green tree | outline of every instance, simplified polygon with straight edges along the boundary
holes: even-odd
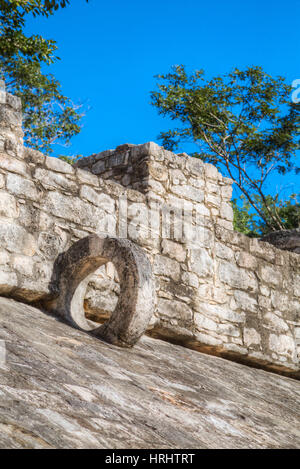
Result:
[[[254,237],[258,237],[259,235],[256,230],[255,223],[255,216],[252,210],[251,213],[251,205],[244,195],[240,195],[240,204],[236,198],[232,199],[233,215],[233,224],[234,230],[242,233],[248,236]]]
[[[286,174],[292,171],[300,171],[296,164],[299,145],[299,116],[300,104],[291,102],[292,87],[285,82],[283,77],[273,78],[264,72],[261,67],[250,67],[243,71],[237,69],[225,75],[206,80],[203,71],[197,71],[189,76],[183,66],[174,66],[170,74],[158,76],[158,89],[151,93],[152,105],[156,107],[159,113],[178,123],[178,127],[161,133],[159,137],[165,147],[173,151],[185,142],[197,144],[199,150],[191,155],[215,165],[235,182],[247,201],[269,230],[285,229],[277,210],[272,210],[266,187],[268,181],[272,173]]]
[[[40,35],[26,35],[24,29],[28,15],[49,17],[59,8],[64,8],[69,4],[69,0],[0,0],[0,76],[5,82],[7,91],[21,97],[23,108],[23,122],[25,143],[32,147],[48,153],[53,152],[52,145],[56,143],[68,144],[72,136],[80,133],[80,121],[83,115],[79,106],[74,104],[69,98],[63,95],[60,84],[52,74],[43,73],[43,69],[59,59],[56,55],[57,46],[54,40],[44,38]]]
[[[232,203],[234,216],[233,225],[235,230],[252,237],[260,237],[269,233],[277,229],[277,225],[273,225],[273,219],[270,215],[270,212],[278,217],[284,230],[299,228],[300,226],[300,204],[298,200],[297,194],[292,194],[285,200],[280,200],[278,195],[274,196],[266,195],[266,201],[268,205],[268,211],[266,210],[265,203],[260,199],[259,195],[254,195],[256,203],[264,214],[264,218],[258,217],[251,205],[244,195],[240,196],[239,201],[233,198]]]

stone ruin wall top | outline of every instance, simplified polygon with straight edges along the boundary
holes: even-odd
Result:
[[[108,235],[127,237],[143,248],[151,262],[156,292],[156,306],[148,328],[150,334],[207,352],[266,367],[299,377],[300,325],[300,280],[299,255],[279,250],[270,245],[234,232],[232,228],[231,181],[221,175],[215,167],[184,155],[175,155],[152,143],[137,146],[127,145],[82,159],[73,167],[62,161],[23,147],[22,118],[19,100],[2,91],[0,100],[0,293],[23,301],[34,302],[49,299],[53,293],[53,266],[58,256],[78,240],[90,234]],[[102,271],[97,273],[86,294],[86,306],[96,314],[104,288],[109,295],[116,295],[117,287],[113,266],[107,264],[106,271],[112,281],[107,284]]]

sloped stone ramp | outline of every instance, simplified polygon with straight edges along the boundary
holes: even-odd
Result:
[[[124,349],[110,345],[68,325],[37,309],[5,298],[0,298],[0,344],[6,346],[6,365],[0,364],[0,448],[238,448],[297,448],[300,444],[300,385],[298,381],[241,365],[144,336],[133,349]]]

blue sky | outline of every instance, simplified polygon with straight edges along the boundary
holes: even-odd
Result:
[[[88,4],[83,0],[71,0],[71,5],[48,19],[30,19],[27,24],[28,32],[56,39],[61,60],[49,68],[62,84],[63,92],[75,101],[82,101],[90,108],[84,120],[84,126],[80,135],[73,139],[71,147],[63,153],[88,155],[126,143],[143,143],[151,140],[155,142],[160,131],[168,129],[168,121],[161,117],[150,104],[150,91],[156,87],[154,75],[167,72],[173,64],[185,64],[190,71],[203,68],[209,76],[226,73],[234,67],[243,68],[250,65],[261,65],[269,74],[285,76],[289,82],[300,77],[299,54],[299,34],[300,0],[285,2],[278,0],[217,0],[213,1],[191,0],[153,0],[149,1],[125,0],[108,1],[90,0]],[[296,178],[291,178],[291,183],[296,183]],[[275,183],[281,185],[279,177]]]

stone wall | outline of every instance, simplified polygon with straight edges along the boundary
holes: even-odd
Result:
[[[0,293],[28,302],[41,301],[51,297],[55,292],[56,281],[53,268],[58,256],[79,239],[92,233],[127,237],[144,248],[151,262],[156,285],[156,307],[148,329],[150,334],[208,352],[299,376],[300,310],[300,271],[298,254],[281,251],[270,245],[246,237],[232,230],[231,181],[220,174],[215,167],[184,154],[176,155],[152,143],[137,146],[127,145],[82,159],[74,166],[22,146],[21,112],[19,100],[2,92],[0,98]],[[85,305],[90,316],[103,320],[115,306],[119,290],[118,279],[113,265],[109,262],[92,277],[87,291]]]

